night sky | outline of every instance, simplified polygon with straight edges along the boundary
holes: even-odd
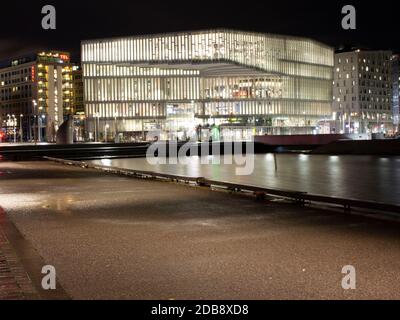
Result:
[[[396,1],[382,0],[373,5],[365,1],[312,1],[260,0],[222,1],[194,0],[182,2],[143,0],[145,1],[134,1],[110,0],[105,2],[88,0],[41,1],[32,0],[28,1],[0,1],[0,60],[21,55],[25,53],[45,49],[53,49],[70,51],[75,61],[79,60],[80,40],[107,37],[217,28],[224,28],[310,37],[337,48],[344,46],[354,46],[375,49],[390,49],[396,52],[400,52],[399,21],[400,14],[395,5]],[[57,31],[46,31],[41,28],[41,7],[46,4],[53,4],[57,10]],[[357,31],[346,31],[341,28],[341,8],[347,4],[353,4],[357,10]]]

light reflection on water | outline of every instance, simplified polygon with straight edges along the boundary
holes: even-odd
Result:
[[[158,172],[197,177],[202,177],[224,181],[263,186],[271,188],[287,189],[318,194],[400,204],[400,157],[350,156],[297,155],[281,154],[277,156],[278,170],[275,171],[274,155],[268,154],[255,156],[255,168],[253,174],[248,176],[235,176],[235,165],[221,164],[212,164],[212,157],[208,157],[210,165],[201,164],[202,157],[192,157],[188,165],[150,165],[146,159],[123,159],[91,161],[92,163],[123,168]]]

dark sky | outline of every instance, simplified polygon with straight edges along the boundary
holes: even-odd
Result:
[[[72,51],[75,60],[79,59],[80,40],[117,36],[205,29],[218,27],[310,37],[335,47],[346,45],[358,46],[376,49],[393,49],[396,53],[400,51],[399,23],[400,11],[395,7],[396,1],[382,0],[372,4],[366,1],[342,1],[322,0],[318,1],[304,0],[300,1],[272,0],[211,1],[205,0],[188,0],[183,2],[144,0],[138,1],[109,0],[105,1],[81,0],[48,1],[34,0],[26,1],[9,0],[0,2],[0,60],[43,49],[54,49]],[[41,28],[41,7],[46,4],[53,4],[57,10],[57,31],[46,31]],[[357,31],[346,31],[341,28],[341,8],[347,4],[353,4],[357,10]]]

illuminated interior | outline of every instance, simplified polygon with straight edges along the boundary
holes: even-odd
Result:
[[[332,117],[331,109],[334,53],[332,48],[308,39],[223,30],[98,40],[82,42],[82,63],[85,88],[85,103],[88,131],[97,134],[103,132],[106,125],[114,126],[114,134],[124,135],[135,134],[145,136],[148,131],[157,130],[170,133],[174,131],[176,136],[187,138],[200,126],[207,127],[217,126],[222,133],[227,128],[237,128],[252,135],[258,133],[260,128],[280,128],[282,133],[292,128],[302,128],[307,132],[313,132],[320,121]]]
[[[72,65],[70,63],[70,57],[68,53],[62,52],[51,51],[37,53],[6,62],[0,70],[0,101],[2,104],[2,114],[0,115],[3,120],[8,119],[7,115],[18,115],[20,120],[13,130],[18,132],[19,140],[28,141],[33,141],[33,140],[53,142],[57,131],[59,127],[63,122],[65,116],[74,112],[73,107]]]

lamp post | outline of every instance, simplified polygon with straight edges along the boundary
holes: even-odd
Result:
[[[45,116],[44,114],[40,116],[40,140],[42,140],[42,130],[41,130],[43,127],[43,122],[45,122],[46,116],[46,114]]]
[[[23,118],[23,114],[20,114],[20,139],[22,144],[23,142],[23,124],[22,120]]]
[[[16,129],[17,121],[15,115],[12,115],[13,120],[12,122],[13,128],[14,144],[16,143]]]
[[[37,116],[38,126],[38,142],[40,143],[42,142],[41,133],[41,128],[42,124],[41,122],[41,118],[38,114]]]
[[[11,115],[9,114],[7,114],[8,119],[6,124],[7,126],[7,133],[6,131],[7,137],[7,141],[9,141],[9,126],[10,128],[12,124],[11,123]]]
[[[37,135],[36,130],[37,120],[36,122],[37,114],[36,116],[37,110],[37,102],[36,100],[32,100],[33,106],[33,116],[34,120],[33,125],[34,139],[34,143],[36,146],[37,142]]]

